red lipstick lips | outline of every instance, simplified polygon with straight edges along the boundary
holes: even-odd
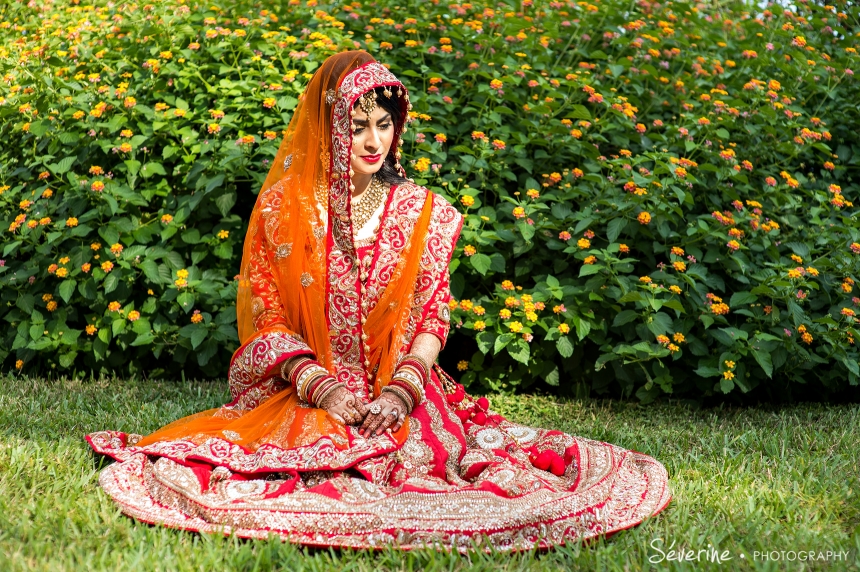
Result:
[[[377,155],[372,155],[362,156],[361,158],[367,162],[370,163],[374,163],[378,162],[381,158],[381,154],[375,154]]]

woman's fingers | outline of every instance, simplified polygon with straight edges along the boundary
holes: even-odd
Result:
[[[370,427],[374,422],[377,416],[373,414],[368,413],[365,417],[362,425],[359,430],[359,434],[366,437],[369,432]]]
[[[360,400],[356,400],[356,402],[355,406],[358,412],[362,418],[363,420],[368,414],[368,410],[366,405]]]
[[[384,418],[376,431],[376,435],[379,435],[394,424],[397,421],[398,415],[396,411],[392,409],[386,413],[384,413]]]

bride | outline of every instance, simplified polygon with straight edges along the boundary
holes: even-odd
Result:
[[[93,449],[119,461],[102,470],[99,483],[125,513],[145,522],[197,531],[231,533],[247,538],[275,534],[289,541],[309,545],[365,548],[391,545],[406,548],[429,546],[466,550],[476,542],[502,550],[545,548],[630,528],[665,508],[670,499],[666,468],[651,457],[602,442],[510,422],[492,410],[486,398],[473,398],[435,363],[449,331],[449,264],[464,218],[447,200],[410,181],[399,161],[410,104],[405,85],[363,50],[331,55],[315,73],[300,100],[250,218],[240,271],[237,310],[240,345],[232,358],[228,373],[231,403],[178,420],[147,436],[105,431],[86,436]]]

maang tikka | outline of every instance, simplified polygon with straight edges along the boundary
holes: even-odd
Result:
[[[359,107],[369,118],[372,113],[376,107],[376,101],[377,95],[375,90],[370,90],[362,95],[359,101]]]

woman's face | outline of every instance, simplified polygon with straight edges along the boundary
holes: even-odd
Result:
[[[394,126],[391,114],[379,105],[376,105],[369,118],[365,112],[358,107],[352,119],[355,129],[353,136],[351,167],[356,174],[371,175],[380,170],[392,144],[394,135]]]

